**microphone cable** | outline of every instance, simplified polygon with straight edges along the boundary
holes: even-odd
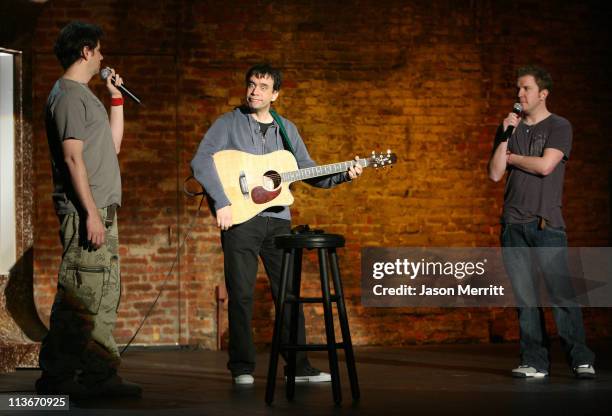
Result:
[[[187,196],[192,197],[201,196],[198,206],[181,244],[180,244],[172,264],[158,292],[156,297],[150,306],[133,335],[128,342],[122,349],[119,356],[123,356],[123,355],[135,339],[154,309],[167,284],[182,251],[192,231],[201,210],[202,205],[206,197],[206,195],[203,189],[199,192],[193,192],[188,190],[186,186],[188,181],[195,177],[192,175],[185,179],[183,186],[183,191]]]
[[[123,347],[119,355],[122,356],[133,342],[154,309],[169,279],[178,260],[180,254],[186,243],[186,242],[190,235],[201,210],[202,205],[206,197],[205,191],[203,189],[199,192],[191,192],[186,187],[188,181],[195,177],[191,176],[185,179],[183,187],[183,192],[190,197],[201,196],[201,198],[196,211],[188,228],[184,238],[177,251],[177,254],[161,286],[155,299],[152,303],[140,324],[127,344]],[[0,390],[0,394],[21,393],[21,390]],[[24,368],[28,370],[38,370],[41,368]],[[17,370],[22,370],[21,368],[17,368]]]

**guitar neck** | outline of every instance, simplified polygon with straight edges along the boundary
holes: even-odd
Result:
[[[347,171],[352,166],[358,164],[365,168],[371,165],[371,160],[368,158],[364,159],[353,160],[331,164],[311,167],[288,172],[281,173],[281,178],[282,182],[294,182],[318,177],[325,176]]]

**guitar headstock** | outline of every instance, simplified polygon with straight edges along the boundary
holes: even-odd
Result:
[[[397,157],[395,153],[393,153],[388,149],[386,153],[380,152],[378,154],[373,150],[371,155],[368,159],[369,165],[375,168],[384,167],[395,164],[397,161]]]

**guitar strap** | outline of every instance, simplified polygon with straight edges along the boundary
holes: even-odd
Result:
[[[284,145],[285,149],[288,150],[295,156],[295,152],[289,138],[285,128],[282,122],[281,118],[277,112],[271,109],[270,108],[270,113],[275,121],[279,126],[280,130],[280,132]]]

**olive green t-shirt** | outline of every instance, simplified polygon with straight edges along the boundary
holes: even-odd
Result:
[[[68,79],[60,78],[53,87],[48,98],[45,111],[47,137],[50,151],[54,186],[53,197],[55,209],[58,215],[74,212],[80,207],[80,202],[73,188],[70,174],[64,159],[62,144],[65,139],[75,139],[83,141],[83,158],[92,195],[97,207],[101,208],[114,204],[121,204],[121,180],[118,160],[112,137],[107,109],[86,85]]]

